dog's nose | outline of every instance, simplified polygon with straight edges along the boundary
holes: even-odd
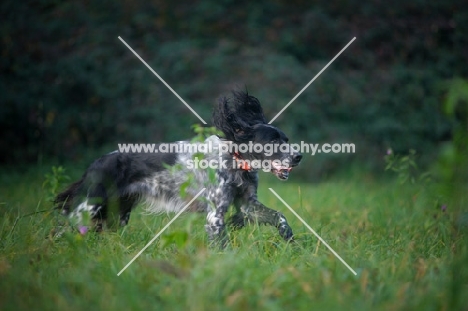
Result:
[[[298,153],[298,154],[293,155],[293,163],[297,164],[301,161],[302,157],[302,154]]]

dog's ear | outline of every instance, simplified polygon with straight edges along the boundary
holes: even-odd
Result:
[[[250,126],[237,114],[233,108],[233,104],[230,99],[225,97],[221,97],[218,101],[218,104],[213,113],[212,119],[214,124],[217,129],[224,133],[226,139],[233,141],[238,142],[248,141],[251,136],[252,131]]]
[[[263,110],[258,99],[248,94],[248,92],[238,91],[233,91],[233,104],[234,112],[248,124],[251,126],[258,124],[265,124],[266,120],[264,116]]]
[[[239,142],[243,142],[251,140],[253,137],[253,126],[257,124],[265,124],[266,120],[264,116],[262,108],[257,98],[251,96],[246,92],[233,91],[232,100],[222,96],[218,101],[218,105],[213,113],[213,122],[217,129],[223,132],[228,140]]]

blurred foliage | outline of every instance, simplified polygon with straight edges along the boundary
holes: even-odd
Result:
[[[64,184],[70,182],[70,177],[66,173],[66,169],[61,166],[55,167],[57,166],[52,166],[50,173],[45,174],[44,178],[43,187],[45,194],[45,198],[48,202],[53,201],[61,189],[63,189]]]
[[[435,170],[439,178],[447,188],[445,192],[447,196],[464,194],[468,186],[468,80],[458,79],[451,80],[448,84],[448,92],[444,104],[445,112],[453,120],[453,139],[445,143],[441,149],[438,161],[437,160]],[[453,193],[455,189],[459,189],[459,193]]]
[[[410,149],[408,155],[395,155],[390,148],[384,158],[387,165],[386,164],[385,170],[390,170],[396,173],[401,184],[408,182],[415,184],[416,182],[420,182],[424,184],[431,182],[432,178],[430,172],[420,172],[419,168],[417,164],[417,157],[415,149]]]
[[[272,118],[353,36],[358,38],[275,122],[293,141],[324,142],[355,142],[357,152],[355,156],[316,156],[305,174],[309,176],[332,171],[353,160],[368,166],[380,166],[381,156],[389,146],[398,154],[413,149],[428,158],[435,157],[440,142],[450,140],[456,124],[443,113],[442,100],[447,88],[444,82],[456,76],[464,78],[468,77],[468,14],[460,1],[394,1],[390,6],[384,1],[268,1],[193,1],[188,3],[161,1],[73,1],[41,0],[20,2],[7,0],[0,4],[3,19],[0,29],[2,52],[0,63],[0,129],[2,133],[0,144],[0,161],[10,163],[40,161],[44,158],[57,158],[61,160],[79,160],[92,150],[113,148],[120,142],[154,142],[186,139],[192,135],[190,125],[199,120],[117,39],[119,35],[208,122],[217,97],[235,87],[246,88],[262,102],[267,118]]]
[[[191,126],[191,127],[196,136],[192,138],[191,142],[194,143],[199,142],[203,142],[209,137],[213,135],[216,135],[222,137],[225,135],[220,131],[218,130],[213,126],[214,127],[205,127],[199,124],[195,124]]]

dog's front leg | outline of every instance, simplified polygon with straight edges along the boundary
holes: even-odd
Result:
[[[247,217],[250,221],[254,221],[260,224],[268,224],[274,226],[278,229],[280,235],[284,240],[288,241],[293,240],[293,234],[292,230],[283,214],[267,207],[257,200],[255,199],[250,199],[248,205],[243,208],[243,213],[247,215]]]
[[[223,248],[226,246],[228,240],[225,228],[226,227],[224,221],[224,216],[227,210],[228,206],[221,206],[213,210],[208,212],[208,214],[206,217],[206,222],[205,229],[208,234],[208,238],[210,242]]]
[[[233,203],[235,190],[228,182],[220,182],[219,187],[211,189],[207,192],[207,197],[211,205],[208,206],[207,223],[205,226],[210,242],[222,248],[224,248],[229,240],[225,228],[225,222],[224,217],[230,206]]]
[[[209,241],[214,244],[223,248],[225,247],[228,241],[227,234],[226,235],[224,216],[229,206],[230,205],[221,205],[215,209],[208,212],[207,217],[207,223],[205,226],[206,231],[208,235]]]

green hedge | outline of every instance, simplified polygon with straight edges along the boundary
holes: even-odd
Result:
[[[433,155],[440,141],[450,138],[452,124],[442,115],[441,106],[446,90],[445,81],[455,76],[468,77],[467,38],[468,16],[457,1],[432,1],[430,5],[423,1],[370,2],[308,1],[197,1],[185,4],[162,1],[96,1],[4,1],[0,6],[4,19],[0,27],[3,48],[0,66],[1,129],[0,160],[9,163],[32,162],[42,158],[81,159],[92,150],[114,148],[118,142],[147,142],[168,141],[191,137],[190,125],[199,121],[185,107],[116,37],[121,36],[208,122],[217,97],[235,87],[246,88],[263,103],[268,118],[272,118],[354,35],[358,39],[275,121],[292,139],[314,142],[355,142],[358,152],[352,159],[364,163],[378,164],[387,147],[402,152],[412,148],[422,154]],[[349,157],[317,157],[315,170],[328,171],[349,163]]]

